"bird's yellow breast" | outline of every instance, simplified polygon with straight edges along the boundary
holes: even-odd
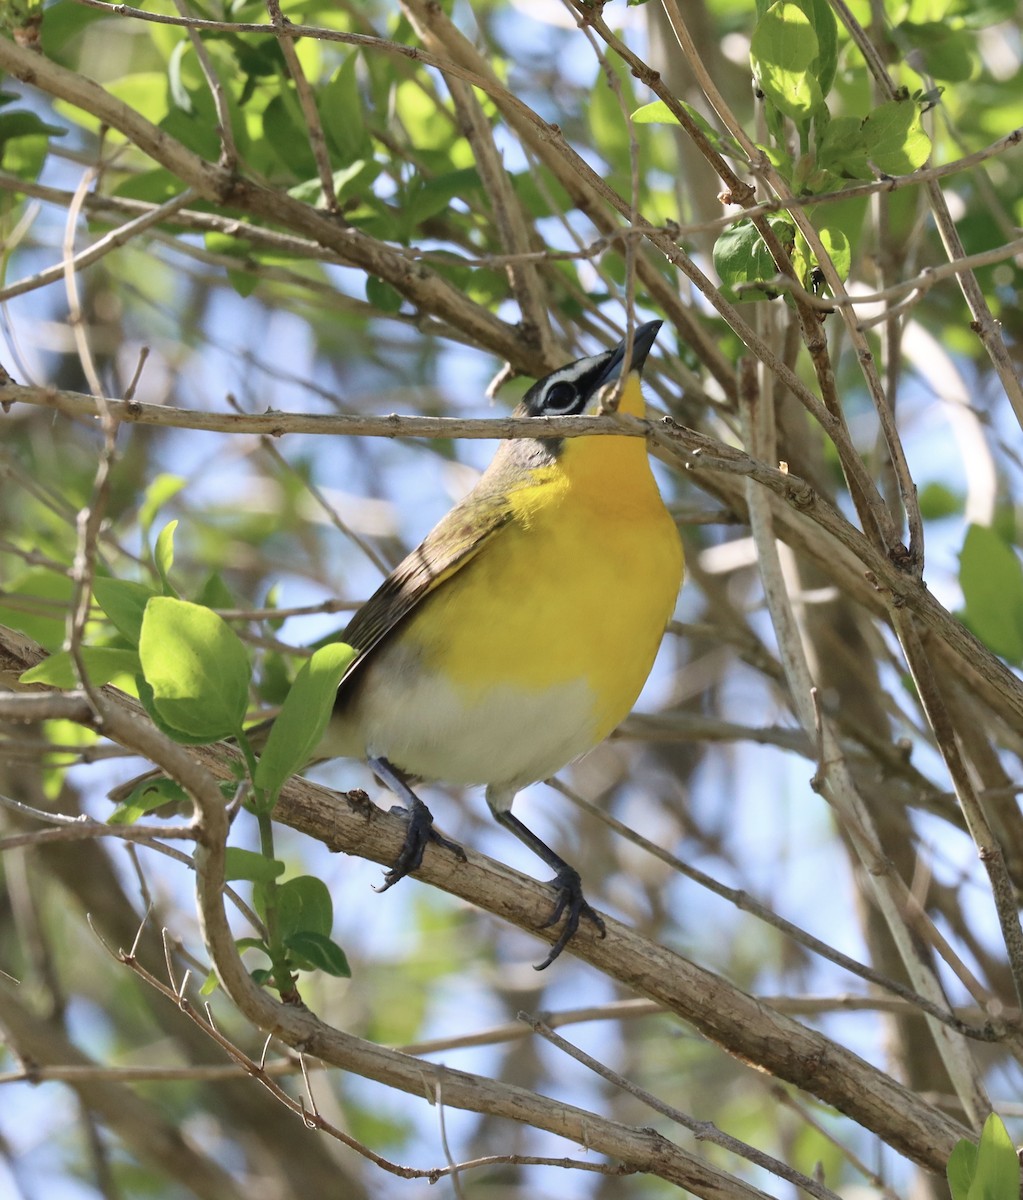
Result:
[[[572,714],[583,749],[600,741],[627,715],[647,678],[681,584],[683,561],[678,532],[658,493],[642,438],[606,436],[566,439],[555,462],[531,471],[510,486],[512,518],[488,540],[477,555],[428,596],[403,629],[402,643],[417,650],[422,671],[443,677],[468,709],[484,703],[494,688],[529,699],[566,684],[576,685],[574,705],[584,710]],[[626,384],[623,409],[642,412],[638,375]]]

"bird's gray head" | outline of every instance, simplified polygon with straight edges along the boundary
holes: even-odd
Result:
[[[618,378],[624,362],[625,339],[614,348],[600,354],[571,362],[539,380],[526,392],[519,410],[529,416],[562,416],[583,414],[604,386]],[[656,320],[638,326],[634,333],[630,370],[641,370],[663,322]]]

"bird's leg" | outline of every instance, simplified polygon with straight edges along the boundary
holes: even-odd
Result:
[[[601,916],[584,898],[579,872],[572,867],[517,818],[510,811],[510,796],[495,789],[487,789],[487,801],[493,815],[498,822],[517,837],[555,871],[555,878],[549,882],[556,892],[555,904],[550,916],[542,927],[547,928],[554,925],[565,915],[564,928],[545,959],[534,968],[542,971],[559,956],[575,933],[583,916],[593,924],[602,938],[606,935],[606,926]]]
[[[395,806],[391,811],[399,813],[407,818],[407,829],[404,844],[395,862],[385,874],[383,884],[374,890],[385,891],[421,865],[426,845],[432,842],[455,853],[462,861],[466,861],[466,856],[462,847],[439,834],[433,827],[433,818],[429,809],[387,759],[382,757],[369,757],[367,761],[375,773],[403,803],[402,807]]]

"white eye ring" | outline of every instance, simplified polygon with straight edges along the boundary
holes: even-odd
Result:
[[[578,392],[575,386],[563,380],[559,380],[552,383],[542,400],[540,407],[541,413],[564,413],[575,407],[578,401]]]

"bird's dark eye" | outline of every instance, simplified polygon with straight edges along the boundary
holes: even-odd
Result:
[[[543,398],[541,405],[541,412],[545,414],[563,414],[572,410],[578,402],[578,394],[576,388],[570,383],[563,381],[559,381],[552,384]]]

